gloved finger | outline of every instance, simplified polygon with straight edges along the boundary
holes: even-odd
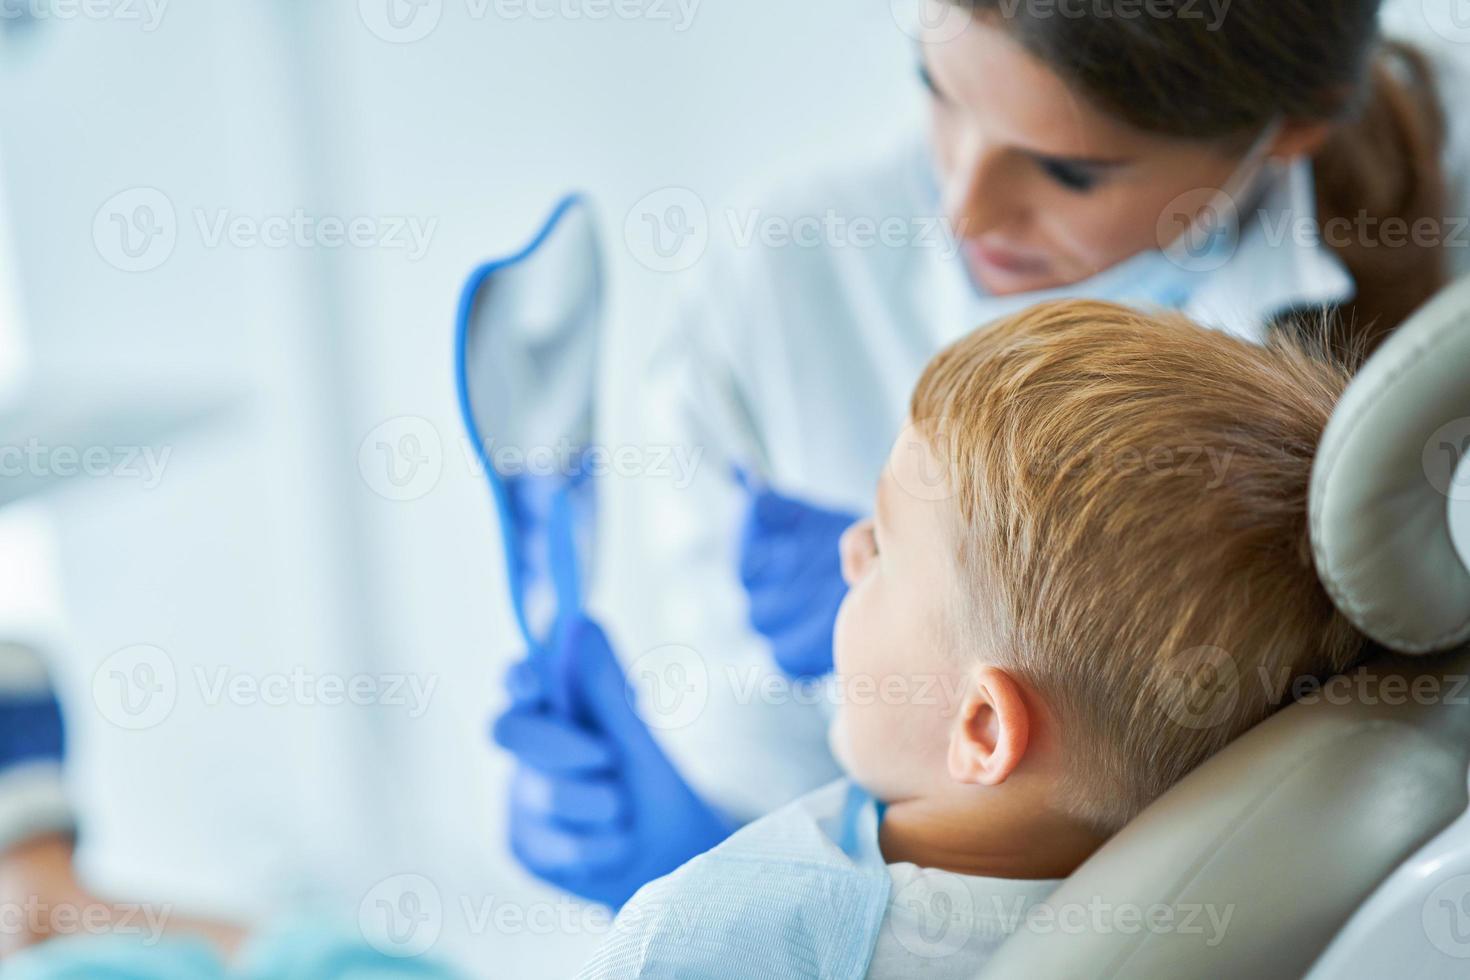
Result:
[[[753,497],[751,509],[751,518],[759,526],[771,531],[781,531],[793,529],[811,509],[808,505],[794,498],[784,496],[770,489],[766,489]]]
[[[798,622],[793,622],[786,630],[771,638],[772,654],[778,665],[788,675],[799,678],[820,676],[833,672],[833,641],[837,606],[829,606]]]
[[[793,570],[809,559],[813,544],[790,533],[760,525],[751,519],[742,532],[739,573],[742,584],[748,589],[763,582],[786,584],[795,576]]]
[[[813,607],[825,594],[813,581],[800,577],[780,583],[756,583],[748,590],[748,618],[757,632],[772,638],[809,618],[814,612]],[[822,615],[818,609],[816,615]]]
[[[548,820],[523,815],[512,820],[511,847],[514,856],[532,873],[545,877],[574,875],[581,876],[614,868],[629,861],[633,855],[633,837],[627,830],[608,832],[597,831],[586,832]]]
[[[611,770],[617,760],[612,748],[595,735],[553,714],[512,708],[497,718],[492,726],[492,737],[495,743],[514,755],[524,764],[547,773],[577,774]]]
[[[546,773],[522,765],[512,779],[511,798],[516,809],[528,814],[584,829],[603,829],[611,831],[618,827],[626,811],[625,798],[618,784],[610,778],[595,776],[570,776]]]
[[[730,465],[732,478],[738,486],[753,497],[766,489],[764,482],[757,477],[750,469],[736,461]]]
[[[515,662],[507,670],[504,682],[505,688],[510,697],[511,705],[518,708],[531,708],[542,704],[546,696],[542,671],[527,658]]]
[[[592,620],[582,617],[568,624],[564,642],[576,652],[579,705],[587,714],[590,724],[605,733],[623,757],[640,764],[648,757],[663,757],[646,724],[634,708],[635,699],[622,667],[601,627]]]

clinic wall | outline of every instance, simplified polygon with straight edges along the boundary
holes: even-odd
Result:
[[[223,403],[210,424],[167,437],[168,469],[155,488],[134,481],[80,480],[49,500],[70,632],[55,652],[73,738],[70,772],[84,824],[82,860],[96,884],[117,894],[162,896],[232,913],[251,910],[371,848],[375,833],[343,816],[361,807],[361,774],[342,767],[361,743],[352,714],[205,703],[193,672],[224,667],[258,676],[292,669],[340,672],[355,650],[354,627],[363,619],[339,541],[351,537],[331,496],[325,407],[341,401],[309,340],[319,332],[319,289],[302,257],[291,250],[209,245],[195,223],[195,213],[259,216],[311,203],[293,123],[284,23],[274,4],[193,3],[167,7],[154,30],[134,21],[76,16],[5,22],[0,67],[9,97],[0,108],[18,304],[32,389],[63,404],[77,393],[108,389],[134,404]],[[179,701],[166,719],[141,731],[120,728],[97,710],[91,683],[113,652],[138,644],[157,645],[172,659]],[[133,271],[118,267],[93,227],[112,195],[142,188],[160,193],[173,210],[177,242],[155,267]]]
[[[868,151],[898,129],[913,121],[920,104],[907,46],[886,2],[705,0],[685,33],[658,21],[478,20],[466,4],[445,0],[438,28],[419,43],[389,44],[367,32],[353,11],[336,4],[317,6],[313,29],[322,40],[323,145],[331,160],[333,206],[436,220],[432,248],[419,262],[389,251],[363,252],[344,273],[341,316],[351,325],[360,372],[352,398],[357,438],[386,421],[406,416],[429,420],[444,445],[442,473],[432,491],[413,501],[391,501],[363,489],[377,559],[386,663],[426,665],[446,679],[428,717],[414,721],[385,716],[400,794],[384,803],[398,829],[400,867],[421,870],[438,884],[446,902],[492,894],[525,902],[553,902],[557,897],[508,864],[503,849],[504,760],[483,748],[487,712],[499,702],[498,678],[519,643],[508,621],[486,491],[465,461],[450,385],[449,327],[462,278],[474,264],[521,244],[560,193],[579,187],[594,197],[608,245],[616,332],[605,368],[605,404],[615,415],[634,390],[649,308],[659,300],[668,280],[636,263],[623,243],[621,225],[636,201],[661,186],[693,188],[712,211],[743,198],[742,189]],[[450,921],[441,943],[483,957],[491,952],[517,976],[566,975],[596,937],[478,934]],[[621,419],[607,421],[615,440]]]

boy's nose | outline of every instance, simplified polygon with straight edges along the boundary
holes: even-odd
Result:
[[[873,543],[872,518],[865,518],[854,523],[842,534],[839,544],[842,575],[849,587],[854,586],[864,575],[874,552]]]

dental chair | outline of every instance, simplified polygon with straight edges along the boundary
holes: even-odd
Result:
[[[1470,976],[1470,583],[1470,277],[1447,288],[1385,343],[1353,380],[1324,435],[1310,490],[1311,534],[1317,570],[1336,604],[1370,638],[1395,651],[1295,702],[1240,737],[1165,794],[1096,853],[1002,947],[985,978],[1357,978]],[[1228,683],[1262,683],[1261,678],[1225,674]]]

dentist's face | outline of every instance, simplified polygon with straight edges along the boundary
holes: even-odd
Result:
[[[1061,287],[1082,281],[1138,253],[1169,245],[1209,201],[1209,191],[1226,185],[1242,161],[1213,144],[1178,140],[1142,133],[1083,101],[1051,68],[1028,53],[998,25],[978,16],[955,38],[920,44],[921,72],[931,91],[932,137],[947,216],[964,244],[963,255],[972,278],[989,292],[1001,295]],[[926,22],[944,23],[936,13]]]
[[[880,799],[891,802],[927,793],[947,784],[946,752],[967,672],[956,659],[950,624],[958,580],[948,508],[952,506],[946,476],[927,443],[910,425],[896,443],[879,483],[874,516],[851,526],[841,541],[843,572],[850,588],[839,613],[834,638],[834,666],[839,698],[829,737],[836,758],[853,778]]]

